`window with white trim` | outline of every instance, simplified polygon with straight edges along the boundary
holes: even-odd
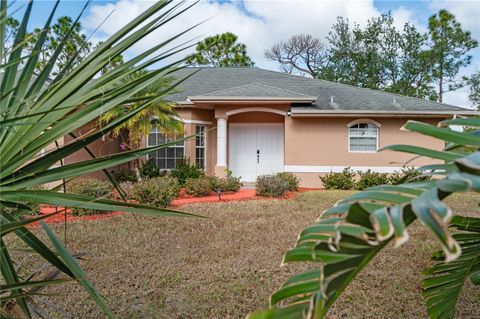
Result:
[[[205,169],[206,167],[206,127],[203,125],[196,125],[196,164],[198,168]]]
[[[158,168],[162,170],[168,170],[172,169],[176,167],[177,163],[184,159],[184,155],[185,145],[184,140],[174,144],[156,151],[148,156],[149,159],[152,158],[154,159]],[[155,146],[160,145],[166,143],[172,142],[184,137],[183,133],[173,132],[166,132],[161,129],[159,130],[156,126],[152,126],[152,129],[148,136],[147,146]]]
[[[376,152],[378,149],[378,137],[379,129],[376,125],[369,123],[364,123],[355,124],[349,127],[349,152]]]

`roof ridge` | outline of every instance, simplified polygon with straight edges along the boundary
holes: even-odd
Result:
[[[289,92],[304,96],[309,96],[309,95],[298,92],[291,90],[278,87],[266,84],[263,83],[265,82],[254,82],[250,84],[257,84],[270,88],[277,89],[277,90]]]
[[[236,68],[241,69],[258,69],[257,67],[241,66],[225,66],[221,67],[209,66],[186,66],[185,69],[232,69]]]
[[[221,92],[230,90],[236,88],[247,86],[251,84],[252,83],[247,83],[249,84],[238,85],[240,86],[235,86],[225,89],[218,90],[209,92],[202,94],[198,95],[201,96],[209,96],[209,95]]]
[[[249,86],[256,85],[260,85],[267,88],[274,89],[278,91],[281,91],[293,93],[300,96],[304,96],[307,97],[308,95],[290,90],[277,87],[265,84],[261,82],[250,82],[252,83],[242,84],[244,85],[235,86],[225,89],[210,92],[199,95],[200,96],[208,96],[213,94],[217,94],[223,92]]]

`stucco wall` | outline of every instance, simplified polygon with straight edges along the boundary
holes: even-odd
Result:
[[[235,123],[253,123],[251,122],[260,123],[267,123],[284,122],[284,116],[277,114],[273,113],[259,112],[248,112],[244,113],[241,113],[233,115],[228,118],[228,124]]]
[[[286,112],[288,109],[288,105],[217,105],[214,110],[198,110],[192,109],[189,118],[213,121],[213,125],[207,139],[207,174],[213,174],[215,170],[216,156],[216,117],[228,117],[227,124],[242,122],[272,122],[285,121],[285,165],[288,171],[288,166],[307,166],[307,172],[298,172],[294,173],[300,178],[302,187],[323,187],[318,175],[325,175],[325,172],[316,172],[313,166],[329,167],[334,166],[338,168],[348,166],[355,167],[370,167],[380,169],[390,168],[394,169],[403,166],[406,161],[410,160],[413,156],[396,152],[386,151],[375,153],[348,153],[348,123],[359,118],[355,117],[321,118],[299,118],[285,117],[277,114],[262,112],[248,112],[231,115],[228,114],[241,108],[264,107]],[[443,142],[415,133],[400,130],[408,118],[375,118],[371,119],[381,124],[379,131],[379,147],[395,144],[410,144],[438,149],[443,148]],[[408,164],[416,166],[433,163],[435,162],[426,158],[413,161]],[[418,118],[419,121],[436,124],[440,119],[432,119]]]
[[[309,187],[322,187],[319,175],[324,175],[325,167],[333,166],[370,167],[380,169],[395,168],[403,166],[408,160],[412,159],[413,155],[390,151],[385,151],[374,153],[354,153],[348,151],[348,129],[347,124],[358,118],[292,118],[286,117],[285,122],[285,165],[291,168],[302,180],[302,186]],[[437,149],[442,149],[443,142],[415,133],[399,130],[408,119],[402,118],[374,118],[373,120],[380,123],[379,134],[379,148],[394,144],[409,144]],[[433,163],[431,159],[421,158],[407,164],[415,166]],[[438,120],[424,119],[417,119],[421,121],[436,124]]]
[[[281,104],[275,105],[257,104],[227,105],[205,106],[201,108],[178,108],[177,113],[185,122],[185,132],[186,136],[194,134],[196,125],[206,125],[207,131],[207,174],[214,174],[216,162],[216,118],[222,117],[227,119],[228,124],[239,122],[284,122],[285,130],[285,165],[287,171],[294,167],[295,174],[301,178],[301,185],[305,187],[322,187],[319,175],[324,175],[326,167],[350,167],[395,168],[400,167],[414,156],[396,152],[386,151],[375,153],[348,153],[348,123],[359,118],[350,117],[306,118],[294,118],[272,113],[264,112],[257,108],[269,108],[284,112],[288,110],[289,106]],[[434,139],[418,134],[400,130],[408,118],[380,118],[376,117],[372,119],[382,124],[379,130],[379,148],[396,143],[410,144],[437,149],[443,148],[443,143]],[[89,146],[96,156],[108,155],[119,151],[120,140],[105,136],[104,138],[93,143]],[[195,138],[185,142],[185,155],[195,162]],[[70,163],[91,158],[83,149],[67,158],[66,163]],[[417,166],[432,163],[430,159],[418,159],[408,164]],[[232,115],[232,111],[242,108],[255,108],[255,112],[251,111]],[[86,125],[77,131],[77,135],[87,134],[92,125]],[[436,124],[440,119],[424,119],[417,119],[423,122]],[[102,178],[104,174],[100,172],[90,175]],[[71,141],[70,137],[65,137],[65,143]],[[146,139],[141,146],[146,147]]]
[[[120,151],[121,138],[113,138],[107,135],[99,139],[88,145],[88,147],[96,157],[106,156],[107,155],[117,153]],[[81,161],[88,160],[92,158],[87,152],[86,150],[82,149],[69,156],[65,159],[65,164],[74,163]],[[85,125],[75,131],[75,136],[80,137],[86,135],[90,132],[94,124],[93,122]],[[103,179],[106,177],[102,171],[98,171],[93,173],[87,174],[83,177],[93,177]],[[65,136],[63,141],[67,144],[73,140],[73,138],[69,136]],[[108,170],[115,170],[113,168]]]

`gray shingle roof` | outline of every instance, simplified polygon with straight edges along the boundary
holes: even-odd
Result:
[[[316,97],[307,95],[289,90],[283,89],[260,83],[251,83],[222,90],[211,92],[196,96],[187,96],[191,101],[198,100],[258,100],[260,99],[265,100],[276,100],[299,101],[312,102],[316,100]]]
[[[307,95],[296,92],[290,90],[282,89],[260,83],[251,83],[231,88],[207,93],[201,95],[204,96],[250,96],[273,97],[283,97],[287,96],[294,97],[306,97]]]
[[[206,67],[204,68],[187,68],[179,70],[174,74],[177,78],[182,78],[196,71],[192,76],[179,85],[180,92],[169,95],[168,99],[177,102],[187,101],[189,96],[208,96],[237,97],[241,96],[256,97],[264,97],[268,96],[279,97],[283,94],[288,97],[298,97],[302,96],[317,97],[313,105],[292,107],[292,112],[352,112],[356,111],[363,112],[395,112],[462,112],[470,110],[456,106],[374,90],[362,88],[321,80],[298,76],[256,68],[240,67],[220,68]]]

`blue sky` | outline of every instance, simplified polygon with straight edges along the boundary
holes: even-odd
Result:
[[[288,39],[292,34],[309,33],[323,40],[338,16],[343,16],[362,25],[371,17],[390,11],[400,28],[406,22],[412,23],[422,30],[426,30],[428,18],[440,9],[444,8],[454,13],[465,29],[470,30],[475,38],[480,41],[480,0],[439,0],[431,1],[417,0],[413,1],[371,0],[260,0],[253,1],[236,0],[202,0],[199,4],[158,33],[132,49],[129,54],[135,54],[143,51],[155,41],[159,41],[169,35],[174,35],[188,26],[205,19],[212,18],[192,32],[188,39],[198,38],[227,31],[231,31],[238,35],[240,41],[246,44],[249,54],[259,67],[278,70],[278,65],[264,59],[264,51],[276,42]],[[104,0],[102,1],[93,1],[81,21],[85,32],[89,34],[113,11],[112,15],[93,37],[94,41],[103,39],[117,30],[127,22],[151,5],[151,0]],[[42,26],[54,3],[49,0],[35,0],[31,28]],[[65,0],[60,3],[56,16],[70,15],[76,17],[84,5],[85,1]],[[469,106],[467,89],[447,94],[446,101],[455,105]],[[480,47],[473,52],[474,57],[473,62],[462,74],[470,74],[480,69]],[[16,3],[17,7],[25,4],[26,0],[21,0]],[[19,12],[16,17],[21,17]]]

